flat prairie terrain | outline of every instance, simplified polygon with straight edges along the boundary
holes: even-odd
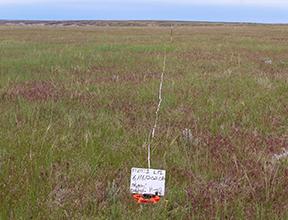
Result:
[[[0,219],[7,219],[288,219],[288,25],[198,25],[174,26],[172,37],[168,26],[122,27],[72,26],[68,27],[31,25],[18,26],[0,25]],[[155,138],[152,143],[151,156],[152,167],[166,170],[166,195],[157,205],[137,205],[129,193],[130,171],[131,167],[147,167],[147,140],[153,124],[158,101],[158,89],[166,50],[166,69],[164,74],[163,97]]]

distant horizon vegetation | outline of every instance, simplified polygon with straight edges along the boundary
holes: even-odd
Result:
[[[265,22],[261,22],[239,21],[220,21],[192,20],[188,20],[166,19],[160,19],[162,20],[154,19],[0,19],[0,24],[7,23],[7,22],[11,23],[28,22],[48,22],[46,23],[55,22],[119,22],[123,23],[128,22],[137,22],[142,23],[140,22],[155,23],[175,23],[182,24],[180,23],[187,24],[229,24],[236,25],[234,24],[261,25],[288,25],[288,22],[277,22],[273,23]]]

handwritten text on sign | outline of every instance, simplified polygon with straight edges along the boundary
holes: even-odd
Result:
[[[142,168],[132,168],[131,171],[131,176],[130,189],[131,193],[148,194],[163,196],[164,196],[165,192],[165,170],[150,169]]]

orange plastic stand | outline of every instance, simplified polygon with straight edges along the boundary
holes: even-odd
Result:
[[[135,199],[137,203],[144,204],[150,204],[148,203],[153,204],[158,203],[160,201],[160,197],[156,195],[147,195],[137,194],[133,194],[133,198]]]

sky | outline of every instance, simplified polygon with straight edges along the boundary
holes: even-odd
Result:
[[[247,22],[270,23],[288,23],[288,0],[0,0],[0,19],[15,20],[178,20],[201,21]]]

